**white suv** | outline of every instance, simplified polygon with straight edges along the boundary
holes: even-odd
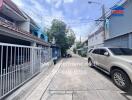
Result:
[[[132,84],[132,50],[128,48],[115,48],[101,47],[103,48],[99,48],[93,49],[90,53],[89,51],[88,59],[88,63],[90,67],[96,67],[100,69],[110,75],[111,75],[111,77],[115,85],[121,89],[127,92],[131,88]]]

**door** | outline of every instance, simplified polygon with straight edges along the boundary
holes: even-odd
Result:
[[[110,57],[109,56],[111,55],[107,56],[103,54],[107,52],[110,53],[105,49],[100,49],[100,54],[98,56],[98,62],[99,66],[106,70],[108,69],[107,66],[108,66]]]
[[[96,49],[92,51],[92,60],[95,65],[98,65],[98,56],[100,52],[100,50],[98,49]]]

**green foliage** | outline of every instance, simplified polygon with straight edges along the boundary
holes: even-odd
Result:
[[[76,55],[76,48],[73,48],[73,51]]]
[[[81,42],[77,42],[76,45],[76,49],[79,49],[83,47],[82,43]]]
[[[52,21],[52,25],[51,28],[47,30],[47,34],[49,38],[49,42],[51,42],[53,39],[54,36],[56,43],[57,44],[61,47],[61,51],[63,55],[67,50],[68,49],[74,44],[75,39],[75,35],[73,33],[75,32],[71,33],[73,34],[67,35],[67,31],[68,32],[66,24],[62,21],[55,19]]]
[[[85,51],[81,51],[81,56],[83,57],[87,57],[87,52]]]
[[[48,38],[48,42],[51,42],[53,38],[52,33],[51,35],[50,29],[47,29],[45,33],[47,33]]]
[[[84,47],[84,44],[80,42],[76,42],[76,46],[73,50],[74,53],[76,53],[78,49],[78,54],[83,57],[86,57],[87,55],[87,49],[82,48]],[[79,49],[80,49],[80,50],[79,51]]]
[[[74,33],[70,28],[70,32],[67,36],[67,41],[69,45],[69,49],[74,43],[76,38]]]

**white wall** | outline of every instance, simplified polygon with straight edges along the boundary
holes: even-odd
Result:
[[[17,22],[17,26],[22,30],[27,31],[25,32],[30,32],[30,21],[26,21],[22,22]]]
[[[95,35],[89,39],[88,40],[88,46],[89,48],[94,47],[103,46],[104,40],[104,35],[103,37],[104,33],[103,31]]]

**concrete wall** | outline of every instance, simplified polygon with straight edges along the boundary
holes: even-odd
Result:
[[[88,40],[88,47],[91,48],[92,47],[93,48],[94,47],[103,46],[104,40],[104,35],[103,37],[104,32],[103,31],[95,35],[89,39]]]
[[[109,19],[109,37],[107,38],[111,38],[119,35],[125,34],[131,32],[132,32],[132,20],[131,22],[132,18],[132,0],[128,0],[123,6],[125,8],[124,12],[124,16],[111,16]]]
[[[115,47],[121,47],[132,48],[132,34],[125,34],[127,35],[120,36],[112,39],[106,40],[104,45],[107,46],[112,47],[110,46]]]
[[[18,22],[16,23],[18,27],[22,30],[27,31],[25,32],[30,32],[30,21],[24,21],[22,22]]]

